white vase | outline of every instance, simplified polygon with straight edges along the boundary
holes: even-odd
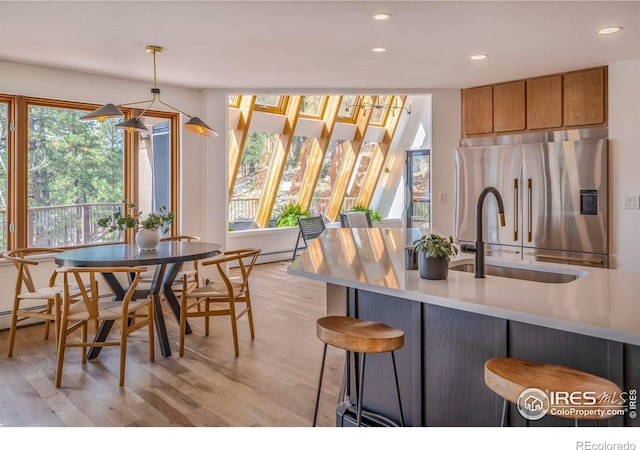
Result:
[[[155,229],[141,229],[135,234],[135,239],[138,246],[141,251],[152,251],[156,250],[161,238],[161,234],[159,230]]]

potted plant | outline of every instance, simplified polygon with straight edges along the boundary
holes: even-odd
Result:
[[[425,279],[434,280],[439,280],[446,279],[448,275],[448,268],[451,257],[457,255],[458,249],[455,244],[452,237],[447,238],[434,234],[426,234],[414,242],[414,251],[418,251],[418,266],[420,277]]]
[[[364,212],[368,213],[371,220],[372,221],[378,222],[382,222],[382,214],[378,211],[370,209],[365,207],[361,204],[356,204],[356,205],[347,211],[352,212]]]
[[[122,231],[129,228],[137,228],[137,232],[135,237],[138,247],[143,251],[150,251],[156,249],[161,237],[161,231],[166,234],[169,230],[169,226],[173,221],[174,217],[174,213],[170,211],[163,205],[158,212],[150,212],[145,220],[141,220],[142,211],[134,214],[126,213],[124,215],[122,210],[118,210],[114,214],[100,218],[97,223],[99,227],[106,228],[107,232]],[[135,208],[137,204],[124,202],[125,210],[130,210]]]
[[[310,217],[310,213],[302,208],[299,204],[291,202],[282,208],[279,212],[279,216],[275,224],[276,227],[298,227],[297,217]]]

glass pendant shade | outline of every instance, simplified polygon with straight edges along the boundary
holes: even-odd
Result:
[[[214,137],[218,136],[218,133],[210,127],[203,121],[197,117],[193,117],[184,124],[186,129],[199,135],[204,136],[210,136]]]
[[[117,124],[116,128],[125,130],[129,132],[148,132],[149,130],[139,118],[131,118]]]
[[[81,117],[80,120],[86,121],[93,120],[97,120],[102,123],[106,118],[110,118],[123,116],[123,112],[115,105],[111,103],[108,103],[97,109]]]

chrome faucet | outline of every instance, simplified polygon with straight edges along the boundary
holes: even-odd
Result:
[[[500,226],[505,226],[504,208],[502,198],[498,190],[495,187],[489,186],[483,189],[479,195],[476,207],[476,230],[475,253],[475,278],[485,278],[485,260],[482,218],[483,205],[486,197],[489,193],[493,194],[497,200],[500,224]]]

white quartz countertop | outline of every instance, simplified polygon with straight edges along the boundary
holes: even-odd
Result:
[[[314,241],[288,268],[288,273],[337,285],[355,288],[421,302],[592,336],[640,346],[640,273],[579,266],[534,262],[510,262],[495,258],[486,257],[487,264],[513,265],[538,270],[571,273],[579,272],[584,276],[566,283],[543,283],[488,275],[483,279],[476,279],[472,273],[450,270],[447,280],[427,280],[420,278],[417,270],[405,270],[404,249],[422,234],[419,229],[391,228],[330,228]],[[451,264],[457,264],[462,260],[474,261],[474,254],[462,254]]]

